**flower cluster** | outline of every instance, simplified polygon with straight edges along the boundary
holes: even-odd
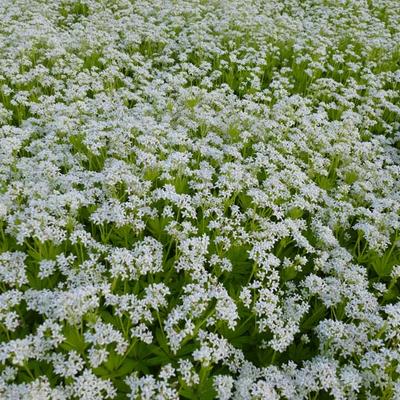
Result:
[[[272,0],[268,1],[210,0],[103,0],[3,0],[0,7],[0,399],[98,400],[103,399],[218,399],[223,400],[400,399],[400,2],[396,0]]]

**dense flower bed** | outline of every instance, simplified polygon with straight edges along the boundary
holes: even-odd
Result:
[[[399,0],[186,0],[140,1],[133,0],[2,0],[0,10],[0,399],[82,399],[240,399],[400,399],[400,13]]]

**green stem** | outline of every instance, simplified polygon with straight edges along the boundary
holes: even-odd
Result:
[[[162,322],[158,311],[157,309],[156,313],[158,321],[161,331],[163,338],[166,339],[166,338],[162,324]]]
[[[24,363],[23,366],[25,370],[32,379],[33,380],[35,380],[35,378],[28,366]]]
[[[257,263],[255,262],[254,261],[251,273],[249,278],[247,282],[247,284],[248,286],[255,273],[257,268]]]
[[[210,311],[200,323],[196,325],[193,331],[193,334],[184,338],[181,343],[181,347],[185,344],[190,340],[195,337],[200,329],[207,321],[207,319],[215,313],[215,309],[214,309]]]
[[[137,339],[134,339],[132,343],[129,347],[127,351],[126,351],[124,356],[123,356],[121,360],[118,364],[118,365],[117,369],[118,368],[122,365],[125,360],[136,344],[137,343]]]
[[[237,329],[238,330],[239,330],[245,326],[254,316],[252,313]]]
[[[10,341],[10,337],[8,329],[6,328],[4,324],[0,324],[0,325],[4,331],[8,340],[9,341]]]
[[[276,359],[277,353],[277,351],[274,351],[271,359],[271,364],[274,364]]]

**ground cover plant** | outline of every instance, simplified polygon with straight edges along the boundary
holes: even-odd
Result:
[[[396,0],[220,0],[98,0],[1,0],[0,9],[0,399],[80,399],[238,399],[400,399],[400,89],[400,2]]]

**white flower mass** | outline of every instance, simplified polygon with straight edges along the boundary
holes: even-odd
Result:
[[[318,400],[400,400],[400,0],[1,0],[0,5],[0,400],[99,400],[104,399],[165,400]]]

